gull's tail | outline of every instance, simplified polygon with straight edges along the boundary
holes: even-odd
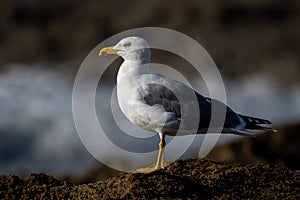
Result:
[[[257,133],[252,131],[260,131],[273,133],[277,132],[277,130],[272,128],[262,126],[260,125],[264,124],[268,125],[272,123],[269,120],[252,117],[239,114],[239,118],[240,116],[246,123],[245,127],[239,128],[228,127],[218,128],[201,128],[197,130],[179,130],[179,132],[178,131],[178,129],[169,129],[168,131],[168,135],[174,135],[174,136],[178,133],[179,133],[180,134],[176,136],[183,135],[187,135],[193,133],[202,134],[213,133],[217,133],[221,132],[227,134],[234,134],[238,135],[255,137]]]
[[[256,117],[252,117],[243,115],[240,114],[239,116],[246,122],[246,126],[244,127],[245,129],[254,130],[258,130],[268,132],[273,132],[273,133],[277,132],[277,130],[272,128],[262,126],[260,125],[265,124],[267,125],[272,124],[269,120],[257,118]]]

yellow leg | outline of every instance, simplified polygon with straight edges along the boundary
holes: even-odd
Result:
[[[162,135],[161,139],[160,137],[159,150],[158,155],[156,163],[154,167],[146,168],[141,168],[137,170],[138,172],[145,173],[149,173],[159,169],[163,169],[164,167],[164,148],[166,144],[165,142],[164,135]]]
[[[161,138],[160,141],[159,146],[159,150],[156,164],[154,168],[158,169],[162,168],[163,170],[164,166],[164,152],[165,142],[164,138]]]

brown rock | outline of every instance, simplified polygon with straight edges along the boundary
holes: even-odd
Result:
[[[287,168],[283,167],[267,165],[254,165],[228,164],[210,161],[202,159],[185,159],[179,160],[171,164],[164,169],[149,174],[131,173],[122,173],[117,176],[104,181],[94,183],[78,185],[73,185],[68,182],[58,180],[50,176],[42,174],[34,174],[22,179],[15,176],[0,176],[0,199],[112,199],[151,199],[155,198],[166,199],[194,199],[231,198],[274,199],[275,197],[281,199],[300,199],[300,174]]]

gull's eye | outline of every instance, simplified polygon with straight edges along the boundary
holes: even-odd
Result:
[[[123,46],[127,48],[131,46],[131,42],[128,42],[124,44],[125,45]]]

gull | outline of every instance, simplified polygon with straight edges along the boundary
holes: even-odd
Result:
[[[130,122],[144,129],[157,133],[160,137],[158,157],[154,167],[144,168],[136,170],[143,173],[149,173],[159,169],[164,168],[164,150],[166,145],[165,138],[166,135],[175,136],[180,131],[186,134],[205,134],[208,130],[212,113],[212,104],[217,105],[217,109],[223,106],[225,113],[225,119],[223,127],[213,127],[222,132],[248,136],[255,136],[256,134],[250,130],[257,130],[271,132],[276,132],[276,130],[266,127],[260,126],[260,124],[271,124],[269,120],[242,115],[235,112],[230,108],[218,100],[206,97],[185,84],[175,80],[170,79],[149,69],[151,52],[150,48],[146,40],[140,37],[126,37],[113,46],[102,48],[99,53],[100,56],[111,55],[117,55],[123,58],[123,62],[118,70],[117,79],[117,99],[121,110]],[[189,129],[187,123],[193,119],[198,120],[196,129]],[[199,110],[200,118],[194,117],[196,110]],[[186,99],[181,102],[177,95],[182,96]],[[191,120],[182,120],[187,117]]]

